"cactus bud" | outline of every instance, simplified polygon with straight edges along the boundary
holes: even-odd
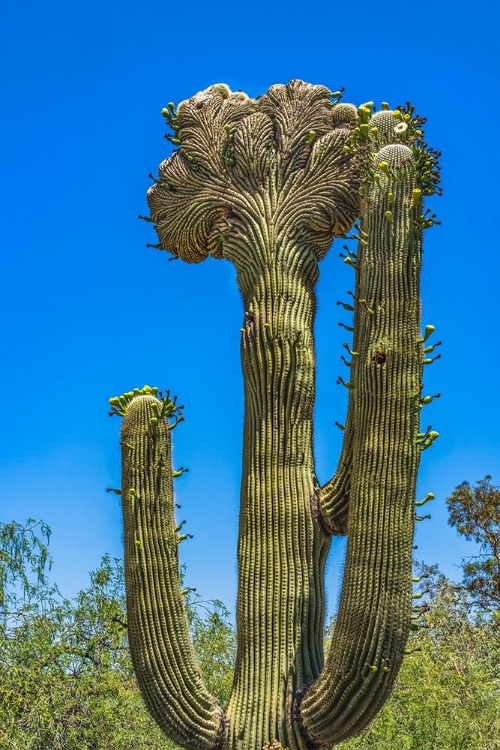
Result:
[[[417,583],[421,581],[422,579],[427,578],[429,577],[429,573],[423,573],[422,575],[417,577],[413,577],[412,580],[413,583]]]
[[[422,193],[421,189],[417,188],[416,188],[412,190],[412,202],[411,206],[412,208],[416,207],[420,200],[422,195]]]
[[[434,494],[430,492],[425,496],[423,500],[415,502],[415,506],[419,507],[432,500],[436,498]]]
[[[424,343],[432,334],[435,330],[435,326],[431,325],[426,325],[423,337],[419,339],[417,343]]]
[[[349,265],[355,269],[356,269],[356,264],[354,260],[349,256],[348,256],[344,258],[344,263]],[[364,244],[367,244],[365,241]]]
[[[337,384],[341,384],[347,388],[350,389],[354,388],[354,387],[350,382],[346,381],[345,382],[341,376],[339,376],[336,382]]]
[[[431,519],[431,515],[430,514],[426,514],[428,515],[422,516],[415,515],[415,521],[418,522],[428,519]]]
[[[344,303],[340,301],[339,301],[335,304],[340,305],[345,309],[345,310],[350,312],[354,312],[354,307],[353,307],[347,303]]]

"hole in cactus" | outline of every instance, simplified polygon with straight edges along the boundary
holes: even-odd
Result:
[[[255,322],[255,317],[253,312],[251,311],[245,311],[244,318],[244,325],[247,327],[253,327],[253,326]]]
[[[387,358],[385,353],[378,351],[376,352],[375,352],[372,358],[372,361],[378,369],[385,369],[387,361]]]

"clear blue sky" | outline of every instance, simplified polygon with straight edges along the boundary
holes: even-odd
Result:
[[[433,323],[442,342],[442,359],[426,370],[425,393],[443,393],[425,412],[422,420],[440,432],[440,439],[423,455],[418,494],[435,493],[431,520],[418,525],[419,557],[456,577],[456,565],[471,549],[447,524],[445,497],[463,480],[475,481],[489,472],[500,485],[499,325],[500,269],[497,232],[499,155],[497,140],[499,102],[498,11],[489,3],[438,2],[414,4],[265,2],[192,4],[112,2],[29,2],[4,8],[0,44],[2,87],[0,129],[1,165],[1,376],[0,520],[43,518],[53,529],[54,578],[68,596],[87,584],[87,575],[105,551],[122,556],[120,500],[105,493],[105,486],[120,486],[118,419],[107,417],[109,397],[145,383],[171,389],[185,405],[186,420],[175,432],[175,464],[191,468],[177,483],[181,514],[195,538],[182,544],[181,554],[188,567],[188,582],[207,598],[221,598],[233,612],[236,592],[236,547],[242,423],[242,385],[239,364],[239,342],[242,314],[232,266],[219,260],[191,267],[144,246],[155,239],[150,226],[136,218],[147,211],[145,192],[159,164],[169,153],[160,109],[169,101],[179,102],[215,82],[225,82],[254,96],[295,77],[345,90],[345,102],[388,101],[393,107],[410,99],[427,119],[427,141],[442,152],[443,197],[430,203],[444,224],[425,233],[423,279],[423,323]],[[352,284],[352,272],[342,264],[335,247],[322,265],[317,326],[318,383],[315,442],[319,479],[325,481],[334,471],[342,435],[333,423],[345,416],[344,388],[334,385],[341,368],[342,334],[336,302]],[[332,611],[338,592],[343,543],[335,541],[328,572],[329,606]]]

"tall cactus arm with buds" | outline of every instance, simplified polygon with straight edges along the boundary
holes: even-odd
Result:
[[[422,358],[419,328],[419,279],[422,223],[421,206],[423,163],[414,124],[408,129],[406,114],[384,111],[371,117],[372,108],[342,104],[327,88],[294,81],[285,86],[274,86],[256,101],[219,84],[164,112],[180,148],[160,166],[159,178],[147,195],[161,248],[188,262],[200,262],[209,255],[234,262],[244,307],[240,336],[245,405],[238,553],[237,654],[232,694],[224,716],[203,687],[187,642],[185,618],[174,572],[178,564],[168,551],[176,549],[173,517],[154,558],[159,570],[168,568],[169,591],[152,620],[143,610],[162,595],[156,572],[141,572],[140,584],[132,582],[139,551],[130,544],[126,561],[129,607],[139,625],[130,631],[131,649],[143,673],[141,688],[153,713],[171,737],[185,747],[223,747],[229,750],[258,750],[275,737],[290,750],[320,750],[359,732],[380,708],[390,692],[402,658],[411,618],[411,552],[414,518],[414,490],[420,450],[432,437],[418,437]],[[362,213],[359,249],[347,257],[357,276],[352,305],[354,324],[349,383],[350,399],[339,466],[332,479],[321,488],[314,471],[312,414],[315,394],[315,374],[313,332],[318,265],[335,237],[342,236]],[[336,632],[325,664],[322,646],[325,608],[324,569],[332,534],[348,533],[348,549]],[[185,665],[162,661],[155,651],[173,645],[178,637]],[[190,727],[183,739],[168,706],[184,703]],[[126,539],[137,540],[139,517],[124,505]],[[190,675],[189,684],[161,674],[170,668]],[[151,396],[135,396],[125,410],[125,425],[134,403]],[[141,660],[153,642],[155,657]],[[146,505],[146,514],[156,512],[157,502]],[[144,515],[143,528],[152,526]]]
[[[301,720],[308,736],[330,745],[361,731],[386,700],[400,665],[409,630],[412,595],[411,551],[415,513],[415,485],[420,453],[418,435],[423,355],[420,340],[420,308],[419,289],[421,234],[418,225],[421,209],[415,158],[409,146],[399,143],[375,149],[365,184],[365,203],[356,263],[355,322],[356,349],[351,363],[350,374],[353,445],[347,552],[342,593],[334,637],[323,674],[307,692],[301,706]],[[373,125],[386,119],[393,130],[395,121],[392,111],[373,116]],[[373,146],[383,138],[374,137]]]
[[[171,457],[171,428],[178,422],[170,420],[179,413],[176,404],[168,397],[158,400],[157,389],[145,388],[111,400],[113,410],[124,417],[121,432],[122,464],[122,480],[121,497],[123,506],[128,635],[135,673],[148,708],[165,733],[183,747],[197,749],[222,748],[225,723],[223,713],[204,686],[189,634],[189,630],[180,584],[178,556],[179,530],[175,525]]]

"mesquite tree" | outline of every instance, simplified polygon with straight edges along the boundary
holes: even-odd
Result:
[[[421,335],[419,288],[422,230],[434,222],[434,216],[422,215],[422,197],[437,191],[437,155],[424,143],[421,123],[410,105],[391,112],[385,102],[377,113],[371,102],[358,108],[325,87],[296,81],[272,87],[256,101],[220,83],[162,112],[173,131],[170,139],[177,149],[162,165],[147,198],[161,249],[194,264],[210,256],[234,262],[244,307],[241,337],[245,413],[238,551],[237,654],[232,694],[227,707],[219,707],[204,685],[190,640],[179,577],[178,542],[185,536],[174,519],[170,430],[181,418],[175,401],[148,387],[111,400],[113,411],[122,415],[123,503],[129,640],[136,674],[147,705],[168,736],[184,747],[196,749],[260,750],[266,742],[296,750],[329,747],[361,731],[385,703],[400,667],[412,619],[412,542],[415,518],[415,486],[420,454],[438,434],[430,430],[419,432],[420,408],[432,398],[422,394],[422,365],[431,361],[425,341],[433,327]],[[315,366],[313,332],[319,263],[336,237],[343,237],[356,221],[357,250],[344,257],[355,271],[355,291],[343,307],[353,313],[348,380],[338,379],[350,391],[340,462],[334,476],[322,487],[317,480],[312,449]],[[325,610],[324,571],[332,535],[348,534],[343,586],[333,640],[325,662],[322,645]]]

